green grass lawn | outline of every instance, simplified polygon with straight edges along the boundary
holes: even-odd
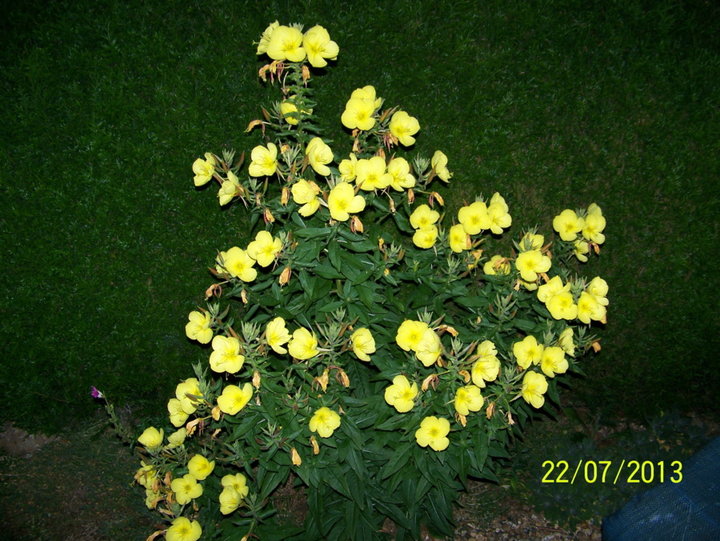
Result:
[[[348,140],[338,121],[346,99],[354,88],[372,83],[388,105],[398,104],[420,120],[422,129],[414,150],[429,156],[437,147],[447,153],[454,176],[446,195],[452,209],[477,193],[501,192],[508,202],[516,226],[537,224],[548,233],[554,214],[597,201],[609,221],[601,257],[580,272],[604,277],[610,285],[609,323],[602,333],[603,351],[587,363],[588,379],[563,396],[602,412],[642,417],[670,408],[716,412],[718,329],[716,281],[719,202],[718,187],[720,130],[717,83],[720,78],[719,10],[713,2],[454,1],[437,6],[429,1],[375,2],[348,5],[326,2],[117,2],[84,0],[14,6],[2,23],[0,92],[1,188],[0,247],[5,264],[0,377],[4,398],[0,416],[30,427],[56,430],[85,418],[95,407],[87,392],[92,384],[140,414],[163,415],[165,402],[179,379],[190,376],[190,363],[207,354],[186,340],[183,330],[188,312],[201,302],[216,251],[247,240],[242,206],[220,212],[214,190],[194,190],[190,164],[205,151],[250,150],[260,136],[243,134],[246,125],[275,94],[259,82],[253,43],[271,20],[324,25],[341,47],[337,64],[313,82],[326,134],[337,149]]]

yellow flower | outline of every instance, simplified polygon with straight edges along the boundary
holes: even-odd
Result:
[[[437,149],[431,159],[431,165],[432,169],[435,173],[442,181],[447,182],[452,178],[452,174],[447,168],[448,159],[446,155],[441,151]]]
[[[311,358],[318,354],[319,350],[317,348],[318,344],[317,337],[305,328],[300,327],[294,331],[291,339],[288,345],[289,352],[292,357],[299,360],[306,360]]]
[[[573,336],[573,327],[567,327],[560,335],[558,338],[558,343],[565,353],[570,356],[574,358],[575,350],[575,346]]]
[[[410,172],[410,166],[406,159],[400,157],[391,159],[387,166],[387,173],[390,177],[389,184],[395,191],[401,191],[404,189],[415,187],[416,179]]]
[[[190,474],[198,480],[204,480],[211,474],[215,466],[215,461],[210,461],[204,456],[196,453],[189,461],[187,466]]]
[[[376,98],[375,88],[367,84],[367,86],[355,90],[346,104],[345,109],[341,117],[342,124],[349,129],[369,130],[374,126],[376,121],[373,115],[376,109],[378,109],[382,103],[382,99]]]
[[[562,348],[555,346],[551,346],[544,349],[540,363],[541,369],[546,376],[552,378],[556,374],[561,374],[566,372],[568,368],[568,363],[565,357],[565,353]]]
[[[249,166],[249,174],[254,177],[270,176],[276,173],[277,165],[277,149],[276,145],[272,143],[268,143],[266,147],[259,145],[253,148],[251,155],[251,162]]]
[[[588,208],[588,212],[585,218],[584,225],[582,229],[582,236],[587,240],[601,245],[605,240],[605,235],[602,233],[606,225],[606,221],[602,214],[600,207],[593,203]]]
[[[182,477],[174,479],[171,483],[171,488],[175,496],[176,501],[180,504],[184,505],[201,496],[203,492],[203,487],[197,483],[197,479],[192,474],[188,473]]]
[[[412,385],[404,375],[398,375],[393,378],[393,383],[385,389],[384,396],[386,402],[393,407],[400,413],[404,413],[410,411],[414,406],[414,400],[418,393],[418,388],[417,383],[413,382]]]
[[[185,327],[186,336],[203,344],[209,343],[212,338],[213,334],[211,327],[211,319],[210,314],[206,312],[192,311],[188,316],[189,321]]]
[[[219,373],[226,372],[234,374],[240,370],[243,365],[245,358],[240,352],[240,343],[237,338],[218,335],[213,338],[212,345],[213,351],[210,356],[209,362],[212,370]]]
[[[202,536],[202,529],[198,521],[191,521],[185,517],[178,517],[173,520],[171,525],[166,532],[165,537],[166,541],[196,541]]]
[[[291,62],[300,62],[304,60],[306,56],[306,52],[302,46],[303,42],[303,35],[299,29],[293,27],[281,26],[275,28],[269,38],[266,52],[271,59],[276,60],[288,60]]]
[[[330,40],[330,36],[326,29],[321,26],[317,25],[308,30],[303,37],[303,46],[305,50],[310,64],[314,67],[325,67],[327,63],[326,59],[335,60],[339,52],[339,47],[336,42]]]
[[[375,341],[369,329],[363,327],[356,330],[350,337],[354,354],[361,360],[366,361],[370,361],[370,355],[376,351],[376,346]]]
[[[495,193],[492,197],[487,208],[488,215],[490,223],[490,229],[492,233],[497,235],[502,234],[503,230],[511,226],[512,219],[508,211],[508,207],[503,197],[498,194],[500,193]]]
[[[562,319],[569,320],[575,319],[578,315],[578,305],[575,304],[573,296],[570,291],[564,291],[549,298],[546,302],[546,306],[552,317],[558,320]]]
[[[435,331],[428,327],[424,332],[416,347],[415,352],[417,357],[425,367],[428,367],[435,363],[442,353],[442,345],[439,337]]]
[[[411,117],[406,111],[397,111],[392,115],[389,125],[390,132],[396,137],[403,146],[412,146],[415,142],[415,138],[413,137],[420,129],[419,123],[415,117]]]
[[[494,255],[484,264],[483,269],[483,273],[490,275],[496,275],[501,274],[506,275],[510,273],[511,267],[508,259],[500,255]]]
[[[587,254],[589,253],[590,247],[587,241],[578,239],[574,243],[574,247],[573,252],[577,259],[582,262],[587,262],[588,260]]]
[[[185,423],[189,416],[189,414],[183,410],[181,401],[176,398],[173,398],[168,401],[167,407],[171,424],[176,427],[180,427]]]
[[[553,229],[558,232],[562,240],[570,242],[576,240],[578,233],[584,228],[585,224],[583,218],[577,216],[577,214],[572,210],[566,209],[553,219]]]
[[[551,262],[550,258],[543,254],[538,250],[528,250],[519,254],[515,262],[515,266],[520,273],[522,279],[528,282],[534,282],[538,279],[538,274],[547,272],[551,266]]]
[[[323,176],[330,176],[330,169],[326,166],[333,161],[333,154],[331,148],[319,137],[314,137],[308,144],[305,152],[311,166],[316,173]]]
[[[234,490],[238,493],[241,498],[245,498],[249,494],[249,489],[247,486],[247,481],[245,476],[240,473],[235,474],[229,474],[224,476],[221,480],[221,485],[226,488],[229,488]]]
[[[245,383],[242,389],[235,385],[229,385],[224,388],[221,395],[217,399],[218,406],[222,412],[231,415],[235,415],[246,406],[252,396],[253,392],[252,385],[249,383]]]
[[[420,229],[432,226],[438,221],[440,214],[436,211],[430,209],[428,205],[422,204],[416,208],[410,216],[409,220],[411,225],[416,229]]]
[[[500,362],[497,357],[497,351],[493,341],[485,340],[478,346],[477,351],[478,358],[472,367],[471,372],[472,381],[477,387],[484,388],[486,385],[486,381],[490,382],[496,380],[499,373],[500,367]]]
[[[312,114],[313,110],[311,109],[304,109],[300,111],[294,101],[298,97],[294,95],[280,103],[280,112],[286,122],[291,125],[298,125],[300,120],[303,116]]]
[[[393,177],[386,173],[386,164],[384,159],[379,156],[375,156],[369,159],[359,159],[355,167],[356,177],[356,183],[359,188],[366,191],[372,191],[376,189],[385,189],[390,183]]]
[[[489,229],[492,225],[488,213],[487,207],[485,203],[481,201],[476,201],[470,205],[462,207],[458,212],[458,220],[463,226],[466,232],[470,235],[474,235],[479,233],[483,230]]]
[[[357,158],[354,153],[349,154],[349,159],[345,159],[340,162],[338,167],[340,174],[340,179],[343,181],[349,182],[353,181],[356,177],[356,167],[358,162]]]
[[[169,443],[168,447],[173,448],[181,446],[184,442],[187,435],[187,432],[185,428],[181,428],[174,432],[167,437]]]
[[[448,240],[451,250],[456,253],[461,253],[462,251],[470,249],[471,245],[471,241],[470,236],[466,233],[462,224],[456,224],[451,227],[448,234]]]
[[[260,266],[265,267],[269,266],[275,259],[277,255],[282,249],[282,241],[278,238],[273,238],[270,232],[266,231],[261,231],[256,234],[255,240],[249,243],[247,249],[248,256],[256,261]]]
[[[539,344],[534,336],[528,335],[521,341],[513,343],[513,353],[520,367],[527,369],[532,364],[536,365],[541,361],[544,348],[543,344]]]
[[[486,385],[485,381],[493,381],[498,377],[500,366],[500,361],[495,356],[478,359],[473,365],[471,371],[472,382],[479,387],[484,388]]]
[[[216,161],[212,154],[208,153],[205,153],[205,160],[200,158],[196,159],[192,166],[193,172],[195,173],[194,180],[194,186],[201,186],[207,183],[213,176],[215,169]]]
[[[468,385],[457,389],[454,401],[454,406],[457,413],[467,416],[471,412],[477,412],[482,408],[484,401],[480,388],[474,385]]]
[[[291,338],[290,334],[285,325],[285,320],[281,317],[276,317],[266,325],[266,339],[268,344],[276,353],[283,354],[287,353],[287,349],[283,347]]]
[[[142,434],[138,437],[138,441],[149,451],[153,451],[157,449],[161,446],[163,442],[164,432],[162,429],[159,430],[152,426],[145,429]]]
[[[548,384],[544,375],[529,370],[524,376],[521,389],[521,394],[524,400],[534,407],[540,409],[543,405],[545,400],[544,395],[547,392]]]
[[[346,182],[340,182],[332,189],[328,197],[328,206],[332,219],[339,221],[347,221],[350,216],[350,212],[354,214],[362,211],[365,207],[365,201],[362,196],[356,195],[352,185]]]
[[[139,484],[145,488],[151,488],[154,480],[158,478],[157,471],[153,465],[147,464],[143,461],[141,461],[141,467],[137,471],[134,477],[138,484]]]
[[[320,188],[314,182],[301,179],[292,186],[291,190],[294,201],[298,204],[303,205],[298,211],[300,215],[306,217],[310,216],[316,212],[320,205],[320,201],[317,196],[320,192]]]
[[[420,427],[415,433],[416,440],[419,445],[423,447],[429,446],[436,451],[444,451],[449,445],[449,439],[446,437],[450,430],[450,424],[448,420],[444,418],[439,418],[432,416],[423,418]]]
[[[257,51],[258,56],[267,52],[267,48],[273,33],[279,26],[277,19],[267,27],[264,31],[258,44]]]
[[[421,321],[405,320],[398,329],[396,336],[396,343],[405,351],[416,350],[425,332],[429,328],[428,324]]]
[[[219,495],[220,511],[223,515],[227,515],[235,511],[240,505],[243,499],[237,491],[230,487],[225,487]]]
[[[483,342],[478,345],[476,352],[479,357],[483,358],[497,356],[497,349],[495,345],[492,341],[488,340],[484,340]]]
[[[431,226],[419,229],[415,232],[412,239],[414,244],[418,247],[424,249],[428,249],[434,246],[438,236],[438,230],[436,226],[432,225]]]
[[[537,296],[540,301],[546,303],[555,295],[569,291],[570,287],[569,283],[564,285],[561,278],[559,276],[555,276],[546,283],[538,287],[537,292]]]
[[[231,171],[228,171],[227,176],[227,180],[224,180],[218,192],[219,205],[223,206],[227,204],[239,193],[240,185],[238,177]]]
[[[606,307],[598,301],[600,298],[594,296],[587,291],[582,291],[578,300],[576,317],[582,322],[588,325],[592,320],[599,321],[603,321],[606,317]]]
[[[591,281],[587,286],[586,289],[589,293],[595,297],[602,298],[597,301],[604,305],[608,305],[608,301],[605,297],[607,296],[609,289],[607,282],[603,279],[599,277],[594,277]]]
[[[238,247],[233,247],[226,252],[221,251],[217,259],[217,264],[216,269],[220,272],[226,272],[232,276],[236,277],[245,282],[252,282],[257,276],[257,271],[254,267],[255,261],[246,251]]]
[[[367,85],[364,87],[355,89],[351,95],[351,99],[364,99],[370,101],[375,109],[377,109],[382,105],[383,99],[376,97],[376,92],[375,88],[371,85]]]
[[[179,401],[183,411],[187,414],[191,414],[195,412],[197,407],[196,405],[202,398],[202,394],[199,388],[199,381],[195,378],[188,378],[176,386],[176,397]]]
[[[519,244],[519,248],[520,252],[523,252],[533,250],[539,250],[543,247],[544,241],[543,235],[537,234],[530,232],[526,232],[522,238]]]
[[[344,126],[351,129],[359,129],[364,131],[369,130],[375,125],[375,118],[373,115],[375,109],[371,101],[360,99],[350,99],[347,103],[344,111],[341,117],[341,121]]]
[[[334,411],[327,407],[322,407],[316,410],[309,422],[309,428],[311,432],[317,432],[321,437],[326,438],[332,436],[333,432],[341,425],[341,417]]]

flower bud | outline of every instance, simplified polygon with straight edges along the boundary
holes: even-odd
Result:
[[[407,196],[408,204],[412,204],[411,205],[414,203],[415,197],[414,190],[410,189],[408,189],[407,192]]]
[[[282,188],[281,201],[281,205],[286,206],[289,200],[290,196],[290,189],[286,186]]]
[[[207,288],[205,292],[205,300],[209,299],[210,297],[214,295],[218,297],[222,296],[222,287],[221,285],[216,283]]]
[[[465,370],[462,370],[458,372],[463,378],[463,379],[466,384],[470,382],[471,378],[471,375],[469,371]]]
[[[203,420],[198,418],[191,421],[187,423],[185,427],[186,429],[186,433],[188,437],[193,435],[197,429],[198,426],[202,421]]]
[[[299,466],[302,464],[302,460],[299,454],[295,448],[296,447],[292,447],[291,450],[291,460],[294,466]]]
[[[349,377],[343,369],[338,369],[336,376],[340,382],[345,388],[349,387],[350,383]]]
[[[437,386],[439,379],[436,374],[431,374],[430,376],[426,377],[423,381],[421,385],[421,391],[426,392],[431,385],[434,391]]]
[[[245,131],[245,133],[247,133],[251,131],[257,126],[262,126],[264,121],[257,119],[250,121]]]
[[[266,224],[275,222],[275,219],[273,215],[270,210],[271,209],[265,208],[263,214],[263,218]]]
[[[216,421],[219,421],[221,414],[220,408],[217,406],[215,406],[211,411],[212,418]]]
[[[281,273],[279,277],[279,283],[281,286],[285,285],[290,281],[292,270],[290,266],[286,266]]]
[[[446,332],[450,333],[453,337],[457,337],[458,336],[458,332],[455,328],[448,325],[443,324],[438,328],[438,332],[441,333]]]
[[[320,451],[318,442],[314,436],[310,436],[310,442],[313,449],[313,453],[314,455],[318,455]]]
[[[322,389],[324,393],[326,391],[329,379],[329,374],[328,369],[325,369],[322,375],[318,377],[314,378],[314,382],[318,382],[317,383]]]
[[[467,418],[466,416],[459,413],[456,413],[456,418],[460,424],[464,427],[467,425]]]
[[[255,389],[259,389],[261,381],[261,376],[259,372],[260,371],[255,370],[253,374],[252,380],[252,384]]]
[[[356,215],[352,215],[351,218],[350,228],[353,233],[360,233],[364,232],[364,227],[361,221]]]
[[[486,410],[486,415],[487,419],[491,419],[494,413],[495,407],[495,403],[493,402],[491,402],[488,406]]]

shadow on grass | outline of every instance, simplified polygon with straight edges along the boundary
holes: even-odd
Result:
[[[2,538],[10,541],[35,540],[143,540],[161,524],[145,507],[140,489],[132,486],[132,476],[138,465],[138,459],[109,432],[97,424],[83,430],[66,433],[54,438],[30,437],[20,431],[6,428],[0,437],[4,440],[0,457],[0,478],[4,487],[0,494],[0,519],[2,523]]]

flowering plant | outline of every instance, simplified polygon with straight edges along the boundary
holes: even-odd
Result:
[[[262,34],[256,52],[272,59],[258,71],[263,80],[279,85],[281,98],[247,126],[262,133],[262,142],[253,148],[244,174],[245,155],[207,153],[192,165],[196,187],[217,181],[219,205],[239,204],[253,236],[249,244],[221,247],[211,271],[216,280],[205,292],[206,305],[188,314],[187,337],[208,347],[207,361],[194,366],[194,376],[179,383],[167,406],[171,428],[147,427],[138,439],[144,458],[135,480],[145,488],[147,507],[159,510],[170,523],[164,533],[169,541],[191,541],[221,531],[225,538],[276,538],[293,533],[267,527],[274,492],[291,478],[307,489],[309,511],[298,539],[372,539],[393,531],[398,539],[419,537],[421,521],[444,536],[452,533],[452,506],[468,477],[494,479],[494,463],[507,455],[507,443],[533,412],[558,396],[558,381],[567,371],[578,371],[581,355],[599,344],[589,331],[594,322],[605,322],[608,286],[602,278],[587,279],[573,275],[567,263],[599,253],[606,221],[596,203],[582,211],[564,210],[552,222],[559,237],[552,240],[533,228],[516,233],[513,250],[498,255],[491,245],[513,224],[507,203],[499,193],[469,202],[450,216],[435,185],[452,180],[448,157],[438,149],[431,158],[408,154],[420,129],[419,120],[397,107],[387,107],[372,85],[355,89],[339,118],[350,134],[349,151],[341,152],[321,137],[311,90],[311,68],[322,68],[337,57],[340,49],[321,25],[307,30],[274,22]]]

